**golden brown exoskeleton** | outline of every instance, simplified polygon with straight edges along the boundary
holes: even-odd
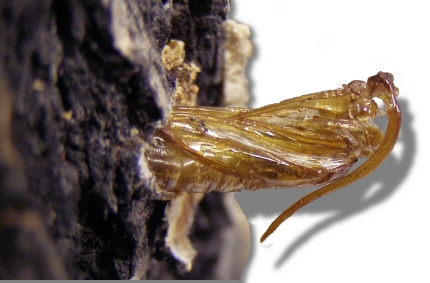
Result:
[[[326,186],[306,196],[294,204],[276,219],[261,238],[261,243],[284,221],[300,208],[320,197],[331,193],[368,175],[380,165],[393,149],[399,134],[401,123],[401,113],[397,101],[398,89],[394,86],[392,74],[380,72],[376,76],[370,77],[366,83],[362,81],[354,81],[338,89],[301,96],[256,109],[208,107],[174,107],[167,125],[154,133],[153,143],[143,150],[147,165],[151,172],[151,188],[163,199],[170,199],[181,193],[212,192],[236,192],[245,189],[250,190],[301,187],[320,185]],[[376,115],[384,115],[383,111],[378,108],[374,98],[380,98],[386,106],[385,112],[388,117],[388,124],[385,135],[373,121]],[[347,175],[348,171],[359,158],[368,158],[361,166]]]

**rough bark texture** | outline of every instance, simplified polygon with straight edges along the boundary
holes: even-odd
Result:
[[[134,276],[138,267],[138,278],[163,279],[175,278],[216,279],[213,267],[219,259],[216,248],[220,241],[220,231],[230,223],[223,209],[222,195],[208,195],[201,204],[192,236],[199,254],[192,272],[187,274],[164,247],[166,224],[163,220],[166,203],[152,199],[139,177],[138,161],[141,146],[148,133],[167,119],[171,92],[175,79],[162,68],[160,54],[169,38],[185,41],[187,60],[196,62],[202,70],[198,77],[199,103],[203,105],[217,105],[221,102],[222,80],[222,22],[227,18],[228,0],[59,0],[2,0],[0,4],[0,234],[0,279],[78,279],[128,279]]]

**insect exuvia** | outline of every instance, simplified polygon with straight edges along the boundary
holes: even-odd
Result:
[[[391,152],[398,138],[401,125],[401,112],[397,101],[398,89],[394,86],[392,74],[381,72],[368,79],[367,83],[360,81],[354,81],[338,89],[301,96],[256,109],[209,107],[174,107],[166,127],[155,131],[152,144],[145,148],[144,152],[148,166],[152,174],[152,189],[163,199],[171,199],[181,193],[236,192],[244,189],[251,190],[300,187],[319,185],[325,186],[302,198],[281,214],[270,226],[261,238],[261,243],[276,230],[278,226],[300,208],[322,196],[329,194],[358,180],[365,177],[374,171]],[[388,124],[385,135],[373,121],[376,115],[388,115]],[[348,174],[349,169],[360,158],[369,158],[355,170]],[[373,98],[380,98],[386,106],[385,112],[379,109]]]

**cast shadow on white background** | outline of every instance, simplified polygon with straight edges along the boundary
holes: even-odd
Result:
[[[403,146],[399,156],[391,154],[379,168],[371,175],[333,194],[323,197],[301,209],[296,213],[319,214],[333,212],[333,215],[316,224],[289,245],[282,255],[276,262],[275,268],[280,268],[293,258],[295,253],[311,239],[328,228],[383,202],[388,200],[391,196],[407,177],[410,172],[416,153],[416,136],[411,126],[413,117],[409,110],[407,99],[399,99],[403,117],[401,133],[398,143]],[[279,214],[298,199],[316,189],[317,188],[294,189],[237,193],[236,198],[248,219],[260,215],[271,216]],[[254,260],[255,241],[251,241],[252,244],[249,257],[242,276],[242,281],[246,282],[249,264]],[[369,196],[369,190],[376,185],[378,189]],[[250,224],[252,238],[261,237],[254,232]],[[384,129],[386,125],[381,125],[378,120],[377,125]]]

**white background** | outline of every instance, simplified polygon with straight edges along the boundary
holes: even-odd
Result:
[[[250,222],[252,242],[250,255],[243,277],[242,282],[363,282],[430,282],[430,208],[430,138],[430,55],[430,22],[429,9],[425,1],[331,1],[232,0],[231,17],[250,26],[255,47],[255,54],[247,71],[251,81],[250,89],[253,97],[250,107],[257,107],[295,96],[335,88],[356,79],[364,80],[381,70],[394,73],[401,91],[399,99],[404,117],[400,140],[394,151],[382,166],[370,176],[332,195],[323,198],[304,208],[282,225],[269,240],[270,246],[261,245],[258,240],[272,220],[295,201],[313,189],[295,189],[237,193],[236,197]]]

